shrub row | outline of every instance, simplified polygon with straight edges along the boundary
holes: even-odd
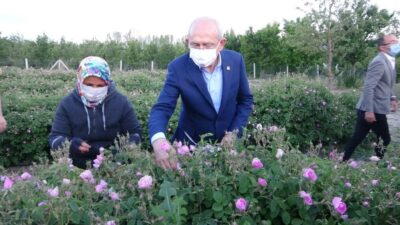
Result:
[[[352,130],[354,114],[353,110],[355,99],[354,93],[336,96],[330,93],[322,83],[302,77],[292,77],[290,78],[278,78],[268,82],[260,81],[252,81],[255,104],[255,110],[250,119],[248,129],[252,129],[257,123],[270,124],[285,127],[288,133],[288,141],[293,145],[303,148],[311,143],[338,144],[342,143]],[[64,73],[58,72],[54,73],[38,70],[22,70],[14,68],[4,68],[1,76],[0,91],[2,93],[3,111],[9,127],[6,133],[0,135],[0,165],[7,166],[27,164],[49,155],[47,139],[56,108],[61,98],[71,91],[75,85],[75,76],[74,72]],[[151,107],[156,100],[164,80],[164,71],[151,72],[147,71],[135,71],[127,73],[114,73],[113,78],[119,90],[129,97],[134,106],[143,129],[143,148],[148,150],[149,146],[147,131],[147,120]],[[170,135],[176,126],[178,109],[173,116],[168,130]]]

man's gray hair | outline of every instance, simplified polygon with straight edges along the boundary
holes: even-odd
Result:
[[[204,22],[204,21],[213,23],[215,26],[217,30],[217,35],[218,39],[222,39],[223,37],[222,29],[221,28],[217,20],[214,19],[209,17],[200,17],[196,19],[191,23],[191,24],[189,28],[188,34],[188,38],[190,36],[195,26],[200,22]]]

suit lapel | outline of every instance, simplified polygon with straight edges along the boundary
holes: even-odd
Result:
[[[222,112],[224,108],[227,103],[230,90],[231,82],[234,80],[232,79],[233,73],[233,66],[231,61],[227,59],[227,57],[221,50],[221,57],[223,61],[221,63],[222,74],[223,80],[222,94],[221,105],[219,111],[220,112]]]
[[[384,60],[385,61],[387,70],[390,72],[390,83],[393,87],[393,85],[395,82],[396,76],[396,72],[395,68],[393,68],[391,63],[387,57],[382,53],[381,52],[381,56]]]
[[[214,108],[213,105],[211,97],[207,89],[205,80],[204,79],[201,71],[196,64],[195,65],[189,57],[188,59],[188,64],[187,69],[189,77],[190,77],[195,84],[195,85],[203,96],[205,98],[212,108]]]

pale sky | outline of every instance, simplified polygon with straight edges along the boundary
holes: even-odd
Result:
[[[224,31],[232,28],[236,34],[243,34],[251,26],[256,31],[275,22],[282,24],[284,19],[289,20],[304,16],[302,12],[296,9],[304,4],[304,0],[201,0],[197,1],[189,0],[54,0],[0,0],[0,30],[2,37],[18,34],[29,40],[35,40],[37,36],[45,33],[52,41],[58,41],[63,37],[68,41],[80,43],[84,40],[95,40],[104,41],[108,34],[115,32],[125,34],[131,31],[134,37],[144,37],[148,35],[172,35],[177,39],[184,37],[187,33],[188,28],[193,19],[203,16],[208,16],[217,19]],[[370,0],[370,4],[375,4],[381,9],[386,9],[391,12],[400,10],[399,0]]]

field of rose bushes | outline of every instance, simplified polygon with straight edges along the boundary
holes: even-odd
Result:
[[[400,224],[400,163],[398,146],[392,144],[384,161],[372,156],[371,142],[364,144],[364,155],[346,163],[340,163],[340,147],[352,131],[353,105],[357,96],[353,93],[337,96],[332,95],[321,82],[309,80],[303,77],[277,78],[267,82],[251,80],[255,99],[255,111],[243,137],[229,147],[213,143],[202,142],[195,146],[187,146],[183,143],[174,143],[179,159],[179,169],[172,171],[165,171],[156,166],[150,152],[147,136],[140,146],[126,145],[126,137],[120,137],[115,143],[120,152],[113,157],[106,148],[86,171],[73,167],[68,157],[68,144],[61,151],[50,153],[46,150],[47,130],[58,102],[74,85],[74,73],[48,74],[42,71],[22,71],[11,68],[3,71],[0,88],[5,106],[4,111],[9,123],[9,130],[0,137],[1,166],[16,165],[20,162],[34,162],[31,166],[11,171],[0,167],[0,224],[223,224],[333,224]],[[118,87],[134,104],[144,129],[149,110],[156,98],[163,79],[163,72],[155,73],[139,71],[113,75]],[[175,114],[171,124],[172,131],[176,123]]]

